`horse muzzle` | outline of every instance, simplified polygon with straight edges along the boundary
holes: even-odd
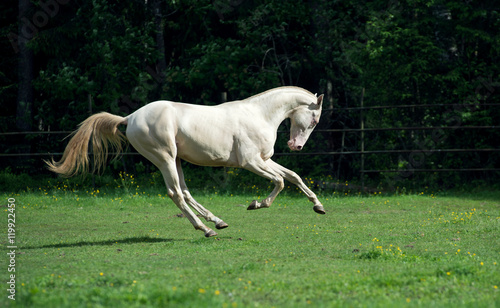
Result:
[[[303,145],[298,144],[297,145],[296,140],[289,140],[287,143],[290,149],[290,150],[295,151],[301,151],[303,147]]]

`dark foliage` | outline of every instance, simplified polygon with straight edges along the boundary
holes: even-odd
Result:
[[[359,132],[316,132],[306,146],[308,152],[346,152],[391,150],[400,152],[357,155],[278,156],[277,160],[305,176],[327,177],[344,180],[362,180],[393,187],[413,181],[448,187],[474,181],[498,181],[499,172],[481,171],[462,173],[359,173],[364,158],[364,170],[484,168],[500,168],[499,146],[500,130],[484,126],[497,126],[500,121],[499,105],[500,67],[500,7],[497,1],[373,1],[369,2],[325,0],[303,1],[222,0],[206,1],[143,1],[73,0],[35,1],[24,16],[18,16],[19,1],[5,0],[1,5],[0,101],[2,109],[0,133],[19,130],[50,131],[71,131],[91,113],[106,111],[125,115],[154,100],[163,99],[210,105],[243,98],[277,86],[296,85],[314,92],[326,94],[325,110],[318,129],[359,129],[363,122],[364,128],[422,127],[418,130],[407,129]],[[64,135],[42,135],[0,136],[2,153],[61,153],[66,143],[61,140]],[[19,111],[23,103],[18,92],[21,78],[28,78],[18,64],[22,60],[18,45],[25,36],[33,60],[31,113],[25,116],[26,125],[20,125]],[[1,169],[8,167],[15,173],[45,173],[40,156],[2,158]],[[287,152],[287,123],[283,123],[275,153]],[[140,161],[136,156],[125,158],[111,170],[133,169]],[[482,149],[482,152],[443,152],[438,149]],[[392,106],[385,109],[352,109],[361,107]],[[473,131],[470,126],[483,127]]]

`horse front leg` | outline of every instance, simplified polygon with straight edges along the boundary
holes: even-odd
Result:
[[[269,196],[261,202],[254,200],[252,202],[248,207],[247,210],[254,210],[262,208],[269,208],[274,201],[277,195],[283,190],[284,186],[284,182],[283,177],[276,172],[271,168],[262,160],[258,160],[243,167],[256,174],[273,181],[275,187]]]
[[[269,159],[266,162],[268,166],[277,172],[281,175],[287,180],[296,185],[308,198],[314,205],[313,208],[314,211],[320,214],[326,214],[323,206],[317,197],[316,194],[307,187],[299,176],[294,172],[284,167]]]

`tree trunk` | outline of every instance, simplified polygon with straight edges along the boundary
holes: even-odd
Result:
[[[32,126],[33,86],[32,88],[33,74],[33,52],[26,46],[34,33],[29,33],[28,38],[25,30],[23,33],[23,28],[25,29],[27,21],[28,23],[31,18],[26,18],[28,13],[31,11],[32,5],[30,0],[19,0],[19,17],[18,40],[19,55],[18,56],[18,79],[19,77],[16,119],[16,126],[19,131],[30,131]]]
[[[157,72],[161,79],[160,84],[161,88],[163,88],[167,64],[166,63],[165,52],[164,33],[163,28],[164,30],[164,17],[163,19],[161,0],[154,0],[152,3],[154,15],[155,15],[155,19],[156,41],[157,49],[160,55],[159,61],[157,67]]]

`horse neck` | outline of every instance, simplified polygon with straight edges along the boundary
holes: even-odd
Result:
[[[279,88],[274,90],[271,90],[255,97],[249,98],[256,103],[255,104],[259,106],[262,111],[264,117],[268,119],[268,121],[275,123],[276,128],[284,120],[289,117],[293,110],[301,105],[300,95],[304,96],[308,95],[304,90],[300,91],[299,88]]]

